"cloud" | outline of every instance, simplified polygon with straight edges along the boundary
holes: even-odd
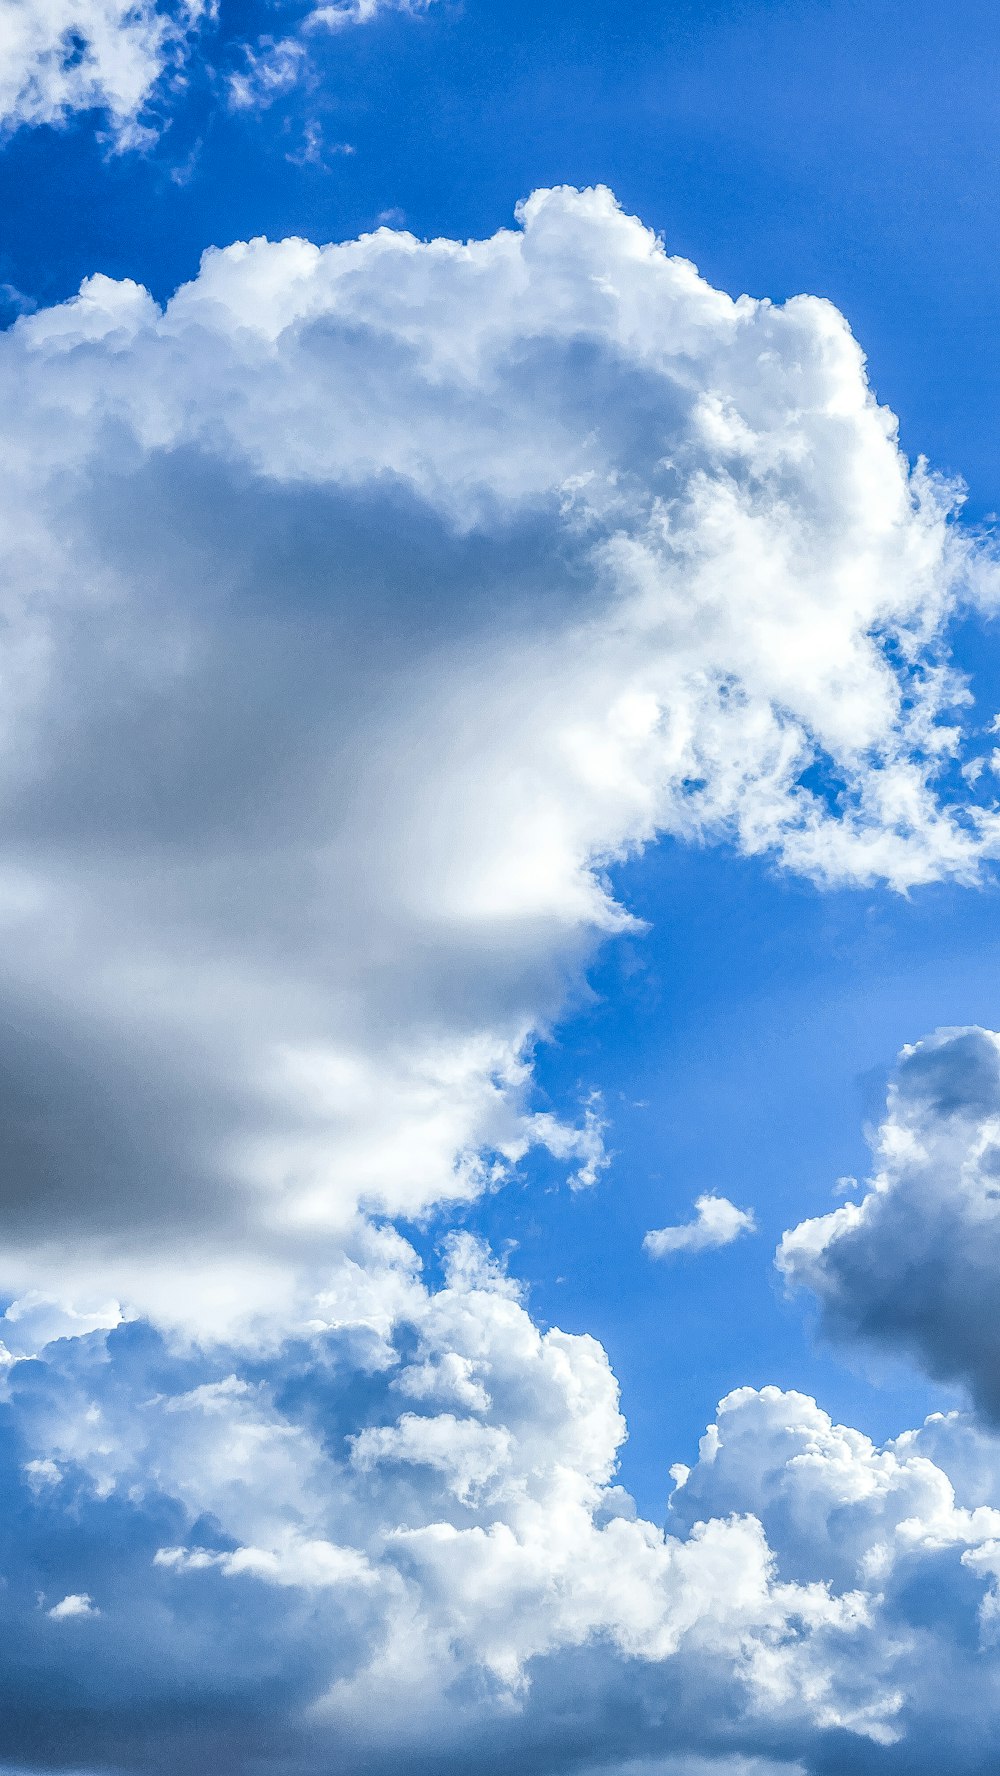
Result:
[[[346,1776],[460,1765],[473,1776],[502,1760],[527,1771],[563,1770],[629,1776],[668,1770],[842,1772],[938,1771],[981,1772],[981,1736],[995,1721],[999,1445],[956,1414],[879,1447],[798,1394],[742,1389],[724,1399],[692,1469],[677,1468],[666,1530],[642,1518],[614,1477],[624,1426],[607,1357],[594,1339],[536,1327],[513,1286],[467,1235],[453,1243],[441,1288],[417,1283],[381,1345],[358,1323],[260,1356],[174,1352],[146,1328],[129,1326],[61,1342],[11,1370],[0,1434],[2,1624],[34,1674],[28,1686],[8,1664],[0,1674],[8,1757],[45,1768],[38,1748],[68,1740],[92,1768],[196,1770],[209,1742],[234,1772],[253,1754],[262,1769],[326,1770],[332,1742]],[[87,1642],[39,1634],[39,1577],[64,1598],[49,1613],[61,1621],[86,1618]],[[87,1721],[77,1724],[74,1685],[86,1678]],[[406,1381],[419,1373],[418,1410]]]
[[[337,32],[348,27],[367,24],[386,13],[397,12],[413,16],[427,11],[433,0],[337,0],[336,4],[322,4],[314,6],[307,15],[304,24],[305,31],[326,30]]]
[[[243,52],[242,65],[228,76],[227,82],[230,107],[237,110],[263,109],[297,85],[302,79],[306,48],[299,38],[287,37],[280,39],[261,39],[254,45],[247,45]]]
[[[281,1767],[327,1768],[331,1739],[345,1771],[398,1768],[400,1756],[433,1763],[461,1741],[467,1769],[489,1768],[499,1746],[521,1766],[544,1767],[531,1742],[546,1731],[548,1666],[571,1714],[582,1708],[587,1756],[706,1743],[703,1729],[658,1730],[663,1701],[701,1680],[735,1719],[748,1708],[795,1733],[858,1712],[857,1642],[867,1641],[870,1607],[854,1579],[841,1588],[780,1577],[759,1520],[731,1506],[675,1533],[641,1520],[613,1476],[624,1427],[608,1359],[594,1339],[536,1327],[504,1274],[465,1235],[451,1246],[443,1288],[416,1286],[381,1349],[352,1327],[274,1353],[262,1370],[233,1353],[182,1357],[134,1326],[62,1342],[11,1371],[4,1428],[5,1487],[13,1508],[1,1537],[6,1581],[0,1612],[9,1634],[27,1632],[41,1563],[51,1584],[71,1582],[56,1618],[89,1615],[87,1757],[104,1765],[176,1768],[189,1730],[183,1714],[197,1688],[203,1735],[217,1732],[267,1658],[269,1729]],[[621,1673],[636,1687],[637,1712],[624,1743],[620,1720],[586,1733],[584,1694],[613,1698]],[[878,1744],[885,1710],[865,1680],[860,1734]],[[10,1728],[9,1755],[20,1756],[36,1730],[29,1696]],[[409,1370],[422,1375],[419,1411],[406,1399]],[[728,1750],[761,1749],[752,1723]],[[453,1387],[457,1371],[478,1390],[462,1402]],[[66,1731],[58,1703],[43,1695],[56,1732]],[[36,1661],[85,1655],[35,1650]],[[101,1596],[100,1620],[84,1599]]]
[[[789,1282],[807,1286],[818,1296],[826,1329],[836,1337],[862,1338],[913,1358],[936,1378],[964,1384],[981,1412],[995,1422],[1000,1414],[1000,1340],[995,1309],[997,1268],[1000,1263],[1000,1036],[977,1027],[942,1030],[904,1050],[888,1098],[886,1117],[874,1137],[876,1170],[862,1199],[786,1232],[777,1259]]]
[[[867,1730],[887,1749],[884,1764],[870,1746],[859,1752],[843,1741],[838,1750],[814,1748],[804,1756],[807,1769],[982,1770],[982,1734],[996,1707],[996,1675],[992,1648],[993,1592],[972,1578],[996,1580],[992,1564],[998,1523],[997,1444],[989,1440],[989,1461],[982,1461],[987,1441],[961,1415],[935,1416],[923,1427],[878,1447],[858,1431],[835,1424],[806,1396],[770,1388],[741,1388],[723,1400],[693,1469],[677,1468],[668,1526],[677,1530],[734,1508],[753,1511],[764,1525],[779,1569],[801,1586],[820,1579],[835,1591],[859,1585],[871,1611],[863,1656],[871,1661],[871,1691],[856,1693],[855,1732]],[[962,1698],[948,1692],[958,1682]],[[868,1712],[876,1694],[880,1709]]]
[[[386,229],[342,245],[257,241],[214,252],[163,312],[138,285],[94,276],[72,302],[18,320],[0,348],[0,427],[10,444],[0,540],[10,574],[0,792],[4,828],[0,1163],[9,1181],[0,1286],[96,1311],[110,1301],[191,1335],[270,1337],[337,1318],[374,1241],[366,1215],[417,1215],[497,1186],[533,1145],[588,1183],[602,1165],[600,1118],[588,1098],[557,1116],[532,1102],[532,1046],[552,1028],[598,942],[630,925],[607,871],[660,834],[736,846],[828,884],[974,879],[997,847],[998,815],[951,771],[965,690],[946,662],[944,627],[956,612],[993,599],[992,558],[951,516],[953,493],[905,462],[845,322],[828,303],[800,297],[782,307],[717,293],[602,191],[535,195],[513,229],[482,242],[420,241]]]
[[[91,1597],[84,1593],[75,1593],[67,1595],[57,1604],[46,1612],[52,1620],[62,1621],[94,1616],[100,1613],[94,1608]]]
[[[349,4],[318,7],[292,18],[293,32],[218,45],[218,6],[211,0],[0,0],[0,130],[63,124],[76,112],[101,112],[116,151],[149,147],[162,131],[162,112],[175,102],[196,69],[212,81],[216,73],[205,59],[207,39],[233,65],[220,81],[233,109],[264,109],[295,86],[316,81],[307,44],[310,34],[366,24],[387,12],[420,13],[427,7],[409,0],[359,0]]]
[[[753,1210],[740,1210],[726,1198],[708,1192],[695,1199],[696,1219],[692,1222],[646,1232],[642,1247],[653,1259],[681,1253],[696,1253],[729,1245],[744,1233],[757,1231]]]
[[[162,77],[185,59],[193,35],[212,11],[202,0],[184,0],[167,8],[153,0],[0,0],[0,125],[6,128],[63,123],[72,112],[94,110],[104,111],[119,148],[141,146],[155,135],[140,115]]]
[[[396,1222],[447,1214],[506,1181],[533,1148],[575,1186],[596,1184],[607,1159],[598,1101],[538,1107],[533,1057],[581,986],[597,945],[635,924],[615,895],[612,867],[658,837],[730,845],[825,885],[977,880],[998,846],[1000,816],[961,779],[963,683],[946,658],[948,622],[995,603],[992,555],[956,521],[954,491],[905,461],[844,320],[824,301],[732,302],[600,192],[540,192],[490,241],[425,243],[385,229],[343,245],[255,241],[212,253],[163,311],[136,284],[92,277],[72,302],[21,319],[0,338],[0,547],[8,567],[0,760],[0,1150],[6,1390],[0,1420],[0,1623],[17,1656],[0,1674],[7,1757],[45,1769],[70,1742],[79,1768],[310,1772],[378,1772],[638,1766],[868,1770],[897,1743],[971,1773],[954,1702],[974,1685],[990,1713],[996,1513],[988,1450],[948,1423],[882,1452],[793,1395],[731,1396],[664,1529],[642,1518],[616,1478],[624,1425],[608,1356],[594,1339],[536,1325],[503,1269],[466,1234],[444,1242],[444,1284],[432,1288]],[[83,1635],[55,1630],[38,1596],[99,1600]],[[970,1502],[946,1478],[954,1449]]]

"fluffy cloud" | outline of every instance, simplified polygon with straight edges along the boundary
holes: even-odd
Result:
[[[96,109],[106,113],[120,148],[141,145],[152,133],[140,121],[140,114],[165,72],[182,62],[192,34],[212,9],[202,0],[185,0],[164,8],[149,0],[27,0],[0,0],[0,125],[10,130],[21,125],[59,124],[72,112]]]
[[[867,1601],[872,1631],[863,1655],[871,1660],[869,1701],[859,1694],[855,1730],[865,1721],[872,1738],[886,1745],[885,1765],[871,1748],[815,1747],[805,1755],[808,1769],[984,1770],[983,1735],[991,1736],[999,1699],[994,1636],[995,1584],[998,1527],[997,1446],[958,1415],[936,1415],[921,1429],[878,1447],[856,1430],[833,1424],[810,1398],[772,1388],[743,1388],[722,1402],[693,1469],[676,1468],[669,1526],[679,1530],[733,1508],[754,1512],[765,1526],[779,1569],[801,1586],[821,1579],[836,1591],[856,1585]]]
[[[466,1236],[452,1243],[442,1288],[415,1282],[386,1342],[360,1323],[283,1348],[256,1364],[235,1351],[182,1355],[139,1325],[63,1341],[10,1371],[0,1428],[0,1466],[9,1507],[0,1530],[0,1614],[8,1644],[25,1650],[0,1673],[7,1755],[33,1767],[69,1737],[91,1767],[194,1771],[215,1744],[225,1768],[328,1769],[331,1742],[348,1776],[460,1764],[470,1774],[495,1768],[498,1756],[525,1771],[682,1772],[768,1772],[933,1771],[981,1771],[980,1748],[966,1743],[963,1713],[991,1731],[1000,1711],[996,1591],[1000,1541],[1000,1449],[960,1417],[940,1418],[880,1449],[800,1395],[743,1389],[723,1401],[693,1469],[677,1468],[666,1531],[642,1519],[613,1474],[624,1428],[606,1355],[593,1339],[538,1329],[502,1272]],[[88,1711],[81,1721],[74,1686],[84,1675]]]
[[[753,1211],[740,1209],[725,1198],[709,1193],[698,1197],[695,1202],[696,1218],[692,1222],[650,1231],[644,1236],[643,1247],[651,1257],[658,1258],[680,1253],[694,1253],[726,1246],[745,1233],[755,1231],[756,1223]]]
[[[61,124],[74,112],[102,112],[117,150],[148,146],[160,131],[148,107],[155,99],[162,108],[189,77],[189,63],[204,41],[204,29],[217,21],[217,0],[0,0],[0,129]],[[318,6],[291,20],[296,29],[276,42],[273,36],[226,45],[227,58],[237,63],[224,81],[230,102],[239,109],[264,107],[304,78],[309,65],[309,34],[367,23],[386,11],[421,12],[431,0],[345,0],[344,4]]]
[[[807,1285],[819,1298],[826,1328],[837,1336],[862,1337],[914,1357],[933,1377],[963,1383],[982,1412],[995,1421],[1000,1415],[1000,1335],[996,1312],[996,1279],[1000,1257],[1000,1038],[994,1032],[973,1028],[944,1030],[904,1050],[889,1095],[886,1117],[875,1137],[876,1170],[863,1197],[785,1233],[777,1260],[791,1282]]]
[[[949,517],[953,494],[904,461],[845,322],[828,303],[801,297],[781,307],[715,292],[602,191],[534,196],[514,229],[467,245],[383,231],[337,247],[258,241],[214,252],[163,312],[137,285],[94,276],[72,302],[19,321],[0,343],[0,428],[9,438],[0,537],[9,572],[0,774],[3,1049],[0,1163],[11,1178],[0,1283],[101,1315],[109,1303],[202,1332],[334,1323],[365,1269],[366,1211],[410,1216],[495,1186],[534,1144],[591,1182],[602,1164],[598,1108],[560,1118],[531,1104],[531,1045],[550,1028],[596,941],[629,925],[606,870],[659,833],[733,843],[827,882],[971,880],[998,844],[998,817],[951,768],[962,735],[947,709],[966,695],[943,655],[943,625],[970,601],[993,599],[992,564]]]
[[[0,1446],[9,1510],[2,1520],[5,1755],[42,1768],[72,1747],[79,1768],[325,1770],[421,1769],[647,1767],[696,1756],[723,1770],[869,1768],[900,1739],[930,1747],[919,1659],[942,1671],[942,1721],[962,1689],[995,1683],[990,1616],[998,1527],[992,1494],[961,1504],[945,1476],[953,1443],[973,1493],[991,1458],[945,1420],[929,1432],[935,1451],[875,1450],[794,1396],[735,1396],[675,1498],[669,1532],[641,1519],[614,1477],[624,1426],[606,1354],[594,1340],[538,1327],[488,1253],[457,1237],[436,1290],[394,1224],[496,1189],[534,1146],[586,1187],[605,1163],[600,1102],[539,1109],[531,1063],[601,940],[630,926],[609,871],[660,833],[761,853],[824,884],[974,879],[1000,842],[1000,816],[961,777],[963,684],[944,652],[948,620],[994,598],[992,562],[954,520],[954,493],[905,463],[843,318],[807,297],[779,307],[715,292],[601,191],[539,193],[491,241],[423,243],[388,230],[336,247],[258,241],[213,253],[163,312],[137,285],[93,277],[72,302],[20,321],[0,341],[0,548],[6,561],[0,779],[0,1151],[6,1388]],[[912,1600],[945,1563],[949,1608],[928,1626]]]

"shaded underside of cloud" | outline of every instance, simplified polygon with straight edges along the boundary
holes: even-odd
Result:
[[[785,1233],[778,1260],[789,1281],[810,1287],[819,1299],[827,1329],[835,1336],[860,1338],[915,1359],[935,1378],[963,1383],[979,1409],[994,1423],[1000,1418],[1000,1325],[997,1314],[997,1278],[1000,1270],[1000,1039],[996,1032],[974,1027],[943,1030],[904,1050],[889,1095],[886,1117],[875,1135],[876,1171],[862,1199]]]

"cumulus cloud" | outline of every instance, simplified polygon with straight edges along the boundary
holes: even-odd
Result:
[[[947,1744],[949,1770],[979,1772],[981,1744],[968,1742],[962,1715],[983,1727],[997,1718],[998,1446],[955,1414],[878,1448],[800,1395],[742,1389],[724,1399],[692,1469],[678,1467],[665,1530],[642,1518],[614,1477],[624,1426],[608,1358],[594,1339],[538,1328],[504,1274],[465,1236],[453,1243],[441,1288],[415,1283],[386,1343],[358,1323],[273,1352],[264,1363],[233,1352],[179,1354],[141,1326],[64,1341],[10,1371],[0,1445],[8,1510],[0,1527],[0,1617],[10,1646],[24,1645],[38,1682],[17,1688],[17,1670],[0,1670],[7,1755],[34,1765],[39,1744],[66,1738],[83,1672],[89,1706],[79,1745],[93,1767],[192,1771],[216,1742],[226,1770],[262,1766],[306,1772],[328,1768],[331,1742],[348,1776],[407,1768],[488,1771],[501,1758],[526,1771],[559,1767],[586,1775],[708,1768],[717,1776],[758,1769],[825,1773],[898,1769],[932,1776]],[[39,1576],[63,1599],[47,1611],[58,1622],[86,1621],[86,1643],[39,1633]],[[419,1411],[404,1385],[410,1371],[421,1372]]]
[[[738,1390],[724,1400],[702,1443],[695,1468],[676,1468],[669,1525],[679,1529],[735,1508],[757,1514],[782,1572],[801,1585],[821,1579],[835,1590],[856,1585],[867,1600],[872,1632],[863,1655],[872,1660],[870,1692],[857,1694],[856,1732],[864,1721],[873,1739],[887,1747],[886,1769],[982,1771],[982,1737],[998,1706],[993,1634],[997,1500],[996,1443],[990,1443],[990,1463],[970,1463],[970,1446],[984,1441],[960,1415],[934,1416],[925,1426],[878,1447],[857,1430],[837,1425],[808,1397],[771,1388]],[[804,1759],[809,1769],[871,1770],[884,1767],[870,1747],[859,1753],[846,1744],[836,1751],[813,1748]]]
[[[257,241],[214,252],[163,312],[138,285],[94,276],[70,303],[21,319],[0,341],[0,425],[10,440],[0,539],[9,570],[0,795],[4,840],[0,1162],[10,1182],[0,1285],[93,1309],[106,1302],[202,1333],[332,1322],[366,1264],[366,1211],[408,1216],[491,1189],[536,1145],[588,1184],[601,1167],[600,1116],[588,1101],[559,1117],[532,1105],[532,1045],[550,1029],[597,941],[629,926],[607,871],[661,832],[765,854],[822,882],[972,880],[997,847],[1000,817],[952,772],[964,689],[944,654],[944,627],[954,612],[993,597],[992,563],[952,519],[953,493],[905,461],[844,320],[828,303],[801,297],[782,306],[717,293],[602,191],[539,193],[490,241],[425,243],[386,229],[342,245]]]
[[[652,1257],[657,1258],[685,1253],[692,1254],[725,1246],[736,1240],[741,1234],[756,1231],[754,1211],[740,1209],[724,1197],[707,1192],[695,1200],[696,1217],[694,1221],[647,1232],[643,1241],[644,1250]]]
[[[934,1377],[964,1384],[981,1411],[994,1421],[1000,1416],[1000,1339],[996,1311],[996,1278],[1000,1261],[1000,1035],[980,1028],[945,1029],[903,1050],[888,1099],[886,1116],[874,1138],[876,1169],[862,1198],[786,1232],[777,1259],[789,1282],[807,1286],[818,1296],[826,1328],[835,1336],[862,1337],[914,1358]]]
[[[385,1345],[359,1324],[274,1353],[262,1368],[231,1352],[192,1360],[134,1326],[51,1345],[43,1361],[15,1364],[8,1385],[2,1459],[23,1475],[16,1513],[0,1534],[6,1579],[0,1615],[12,1637],[28,1631],[41,1567],[51,1584],[69,1583],[54,1619],[87,1618],[88,1757],[103,1764],[172,1768],[185,1761],[185,1709],[196,1686],[207,1731],[221,1729],[264,1659],[271,1672],[267,1705],[281,1767],[327,1768],[331,1736],[345,1771],[425,1766],[463,1745],[463,1769],[489,1768],[499,1746],[522,1767],[543,1767],[550,1680],[581,1715],[587,1755],[707,1745],[694,1692],[705,1684],[738,1734],[724,1749],[752,1755],[779,1737],[847,1727],[871,1747],[893,1736],[897,1705],[857,1661],[871,1639],[873,1600],[852,1567],[839,1582],[782,1574],[760,1517],[730,1501],[666,1532],[641,1518],[613,1477],[624,1427],[606,1354],[592,1338],[538,1329],[503,1273],[465,1235],[452,1244],[441,1289],[415,1283]],[[590,1732],[584,1697],[610,1706],[622,1679],[635,1690],[631,1727],[613,1713]],[[21,1700],[6,1744],[18,1757],[39,1730],[30,1696]],[[419,1411],[405,1400],[408,1371],[422,1374]],[[32,1640],[36,1661],[75,1656]],[[996,1533],[990,1512],[962,1547]],[[62,1719],[50,1693],[38,1688],[39,1705]],[[455,1371],[478,1392],[456,1398]],[[748,1476],[747,1497],[760,1506],[760,1490]],[[662,1729],[665,1696],[677,1719]],[[241,1768],[239,1742],[226,1761]]]
[[[62,1598],[60,1602],[48,1610],[47,1614],[53,1620],[62,1621],[94,1616],[99,1613],[94,1607],[90,1595],[83,1593],[71,1593]]]
[[[975,879],[1000,842],[1000,814],[961,778],[963,683],[946,659],[948,621],[994,599],[992,560],[955,520],[955,492],[905,462],[843,317],[809,297],[777,307],[716,292],[603,192],[540,192],[490,241],[425,243],[387,230],[338,246],[256,241],[211,254],[163,311],[137,285],[94,276],[72,302],[19,320],[0,340],[0,548],[6,561],[0,775],[0,1151],[5,1363],[1,1621],[25,1661],[0,1673],[7,1756],[42,1767],[69,1730],[81,1768],[327,1770],[332,1742],[344,1772],[635,1763],[699,1757],[721,1768],[861,1768],[924,1720],[919,1656],[962,1684],[990,1685],[995,1495],[962,1504],[944,1474],[955,1439],[972,1490],[987,1458],[938,1424],[932,1453],[876,1450],[793,1395],[731,1398],[663,1528],[642,1519],[615,1479],[624,1425],[607,1356],[596,1340],[536,1326],[503,1269],[467,1236],[446,1244],[444,1285],[431,1289],[398,1226],[499,1188],[534,1147],[577,1186],[595,1185],[606,1160],[599,1103],[539,1107],[532,1064],[602,941],[632,926],[610,872],[658,835],[732,845],[825,884]],[[944,1561],[951,1615],[919,1624],[912,1597]],[[99,1600],[80,1637],[55,1627],[38,1597]],[[806,1557],[797,1524],[830,1541],[846,1508],[850,1559]],[[702,1199],[696,1228],[737,1215],[722,1199]]]

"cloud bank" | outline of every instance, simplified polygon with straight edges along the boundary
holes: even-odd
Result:
[[[612,867],[659,836],[730,845],[826,885],[976,880],[1000,842],[999,813],[966,778],[965,685],[947,659],[948,622],[996,600],[991,556],[955,519],[956,492],[905,461],[844,319],[805,296],[779,307],[716,292],[601,190],[540,192],[491,240],[422,242],[387,230],[340,245],[255,241],[212,253],[163,311],[136,285],[94,276],[71,303],[22,319],[0,339],[0,420],[9,468],[0,497],[5,639],[0,759],[0,1162],[5,1188],[0,1268],[7,1375],[0,1448],[10,1510],[3,1527],[6,1753],[27,1767],[144,1769],[327,1770],[333,1743],[343,1771],[605,1768],[708,1757],[714,1770],[867,1770],[902,1744],[974,1771],[954,1702],[972,1684],[992,1708],[996,1491],[959,1500],[951,1470],[986,1461],[970,1427],[947,1421],[881,1452],[795,1394],[731,1395],[662,1528],[641,1519],[614,1478],[624,1425],[606,1354],[594,1340],[538,1327],[489,1254],[459,1235],[433,1288],[398,1225],[497,1190],[533,1146],[585,1188],[605,1164],[599,1102],[540,1107],[532,1054],[580,989],[596,945],[631,925]]]
[[[1,1535],[5,1754],[21,1767],[54,1767],[72,1744],[78,1767],[196,1771],[209,1751],[222,1769],[326,1770],[333,1747],[344,1772],[495,1770],[499,1758],[527,1771],[701,1768],[738,1776],[759,1757],[769,1772],[983,1771],[982,1732],[996,1718],[1000,1451],[956,1414],[878,1448],[798,1394],[741,1389],[723,1401],[693,1469],[676,1467],[666,1531],[640,1517],[613,1475],[624,1426],[605,1353],[592,1339],[537,1329],[505,1276],[467,1236],[453,1242],[443,1287],[428,1289],[410,1269],[400,1286],[389,1339],[359,1321],[287,1346],[261,1364],[236,1351],[181,1355],[138,1324],[49,1345],[41,1359],[10,1368],[0,1436],[6,1510]]]

